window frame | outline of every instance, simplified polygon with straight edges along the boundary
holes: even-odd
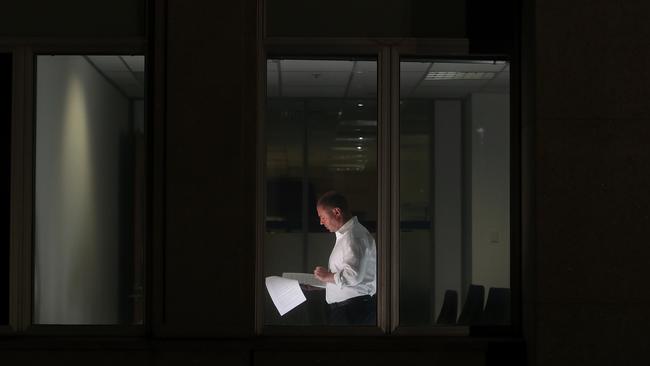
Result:
[[[0,325],[0,336],[5,335],[13,334],[18,327],[18,310],[17,301],[19,288],[14,280],[17,276],[18,269],[17,262],[19,255],[20,242],[15,234],[15,226],[20,220],[15,219],[20,213],[22,185],[20,185],[19,166],[16,162],[16,157],[21,153],[21,142],[19,138],[21,136],[22,118],[23,118],[21,104],[22,100],[18,96],[24,93],[23,85],[19,81],[23,71],[21,68],[23,55],[20,49],[10,44],[0,44],[0,53],[9,55],[12,60],[11,62],[12,66],[11,107],[10,128],[11,132],[10,161],[10,198],[9,217],[7,217],[10,229],[8,241],[9,251],[9,290],[8,294],[9,306],[8,323]]]
[[[255,328],[257,335],[381,335],[390,334],[407,336],[418,335],[449,336],[494,335],[514,335],[519,333],[521,328],[521,282],[522,278],[521,257],[522,191],[521,142],[521,101],[519,60],[514,55],[496,54],[471,54],[467,40],[371,38],[266,38],[260,31],[258,47],[258,113],[257,125],[256,224]],[[264,295],[263,272],[266,192],[265,157],[266,148],[265,127],[266,83],[266,61],[272,58],[308,58],[359,57],[376,54],[378,65],[378,241],[378,277],[377,326],[372,328],[355,326],[343,327],[321,326],[265,326],[263,313]],[[510,232],[511,236],[510,265],[512,299],[511,324],[506,326],[403,326],[399,324],[399,172],[399,95],[400,63],[403,58],[480,60],[491,59],[508,61],[511,65],[510,94]]]
[[[263,274],[265,219],[266,191],[266,183],[265,164],[266,160],[265,113],[258,113],[257,138],[256,211],[256,222],[255,321],[255,334],[277,335],[380,335],[385,333],[388,325],[385,313],[388,287],[386,263],[380,259],[385,258],[388,247],[385,243],[389,233],[389,226],[382,223],[387,222],[388,205],[379,200],[377,218],[377,253],[378,257],[377,266],[378,287],[377,292],[377,325],[373,327],[363,326],[338,327],[324,326],[310,326],[290,327],[264,324],[264,287]],[[378,43],[355,40],[331,40],[327,39],[311,40],[296,47],[294,40],[280,39],[268,39],[258,50],[258,111],[265,111],[266,101],[266,63],[269,58],[285,58],[340,59],[359,57],[371,57],[377,60],[378,95],[377,93],[378,119],[377,135],[378,197],[383,196],[386,184],[381,178],[387,176],[383,171],[387,165],[383,163],[388,157],[379,147],[387,136],[388,107],[387,102],[388,96],[382,93],[381,83],[387,82],[387,60],[390,56],[388,48]]]
[[[5,336],[100,336],[124,338],[142,337],[147,335],[164,333],[164,230],[165,187],[164,182],[165,158],[166,23],[167,11],[164,2],[154,0],[145,0],[144,34],[134,36],[86,37],[78,35],[50,37],[46,36],[0,36],[0,52],[13,54],[12,133],[11,140],[10,283],[10,325],[0,327],[0,339]],[[146,169],[144,185],[143,229],[145,302],[143,325],[32,325],[33,267],[34,174],[35,120],[35,57],[39,54],[81,55],[96,54],[136,54],[145,56],[145,161]]]
[[[424,335],[447,336],[502,336],[519,334],[522,326],[521,314],[522,310],[521,294],[522,274],[521,250],[522,246],[521,226],[522,222],[522,192],[521,188],[522,174],[521,157],[522,153],[521,114],[520,64],[516,55],[502,54],[473,54],[468,51],[461,54],[443,55],[432,44],[434,40],[419,40],[424,44],[414,47],[408,44],[400,44],[395,47],[393,63],[393,85],[397,86],[392,88],[393,96],[393,119],[398,126],[394,137],[398,155],[399,153],[399,126],[400,114],[399,107],[400,97],[399,92],[400,63],[403,59],[495,60],[510,62],[510,90],[509,97],[510,159],[509,163],[510,199],[510,257],[511,321],[510,325],[433,326],[429,325],[417,326],[404,326],[399,324],[399,266],[400,228],[399,209],[395,214],[395,218],[392,223],[394,235],[392,242],[391,258],[394,278],[392,283],[391,304],[391,333],[396,335],[413,336]],[[394,162],[397,166],[393,188],[395,195],[394,207],[399,207],[399,155]],[[459,299],[461,306],[464,299]]]
[[[152,129],[155,123],[152,114],[152,94],[151,89],[153,77],[150,72],[151,58],[146,41],[139,38],[116,40],[46,40],[42,41],[30,40],[16,40],[14,46],[0,47],[0,51],[7,49],[13,54],[14,63],[13,76],[12,153],[11,199],[10,280],[10,327],[0,327],[0,334],[18,334],[32,336],[52,335],[67,336],[92,335],[113,336],[144,336],[150,327],[151,299],[150,278],[151,266],[149,257],[151,224],[151,162]],[[144,219],[143,223],[145,262],[145,316],[143,324],[131,325],[55,325],[33,324],[33,294],[34,244],[35,146],[35,109],[36,57],[40,55],[114,55],[117,54],[145,55],[146,80],[145,114],[145,145],[147,170],[145,174]]]

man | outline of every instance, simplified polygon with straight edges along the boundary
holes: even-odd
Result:
[[[326,193],[318,200],[317,207],[320,224],[336,234],[336,242],[329,258],[328,268],[319,266],[314,269],[314,276],[326,284],[326,300],[330,308],[329,316],[330,324],[341,325],[349,324],[360,325],[372,325],[376,323],[376,247],[375,240],[365,227],[358,222],[357,217],[350,214],[346,198],[339,193],[331,191]]]

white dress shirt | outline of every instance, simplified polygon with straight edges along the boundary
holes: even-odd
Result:
[[[376,245],[373,237],[364,226],[360,224],[355,216],[349,220],[335,232],[336,241],[329,259],[329,269],[334,275],[334,283],[326,283],[326,302],[330,304],[344,301],[357,296],[372,295],[376,294]]]

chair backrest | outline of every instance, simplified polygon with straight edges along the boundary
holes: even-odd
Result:
[[[486,305],[483,314],[481,324],[492,325],[510,324],[511,316],[511,290],[508,288],[490,288],[488,294]]]
[[[446,290],[444,296],[443,304],[437,319],[436,324],[454,324],[456,323],[458,303],[458,295],[457,291],[453,290]]]
[[[468,291],[461,313],[458,319],[458,324],[469,325],[479,324],[481,321],[485,296],[485,290],[483,285],[470,285]]]

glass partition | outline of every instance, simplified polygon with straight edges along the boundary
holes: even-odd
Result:
[[[509,63],[502,61],[403,59],[400,63],[400,228],[399,318],[401,326],[442,325],[490,325],[510,323],[510,173]]]
[[[145,79],[144,56],[111,55],[93,56],[37,56],[36,61],[35,195],[33,322],[37,324],[142,324],[144,316],[144,256],[145,114],[144,91]]]

